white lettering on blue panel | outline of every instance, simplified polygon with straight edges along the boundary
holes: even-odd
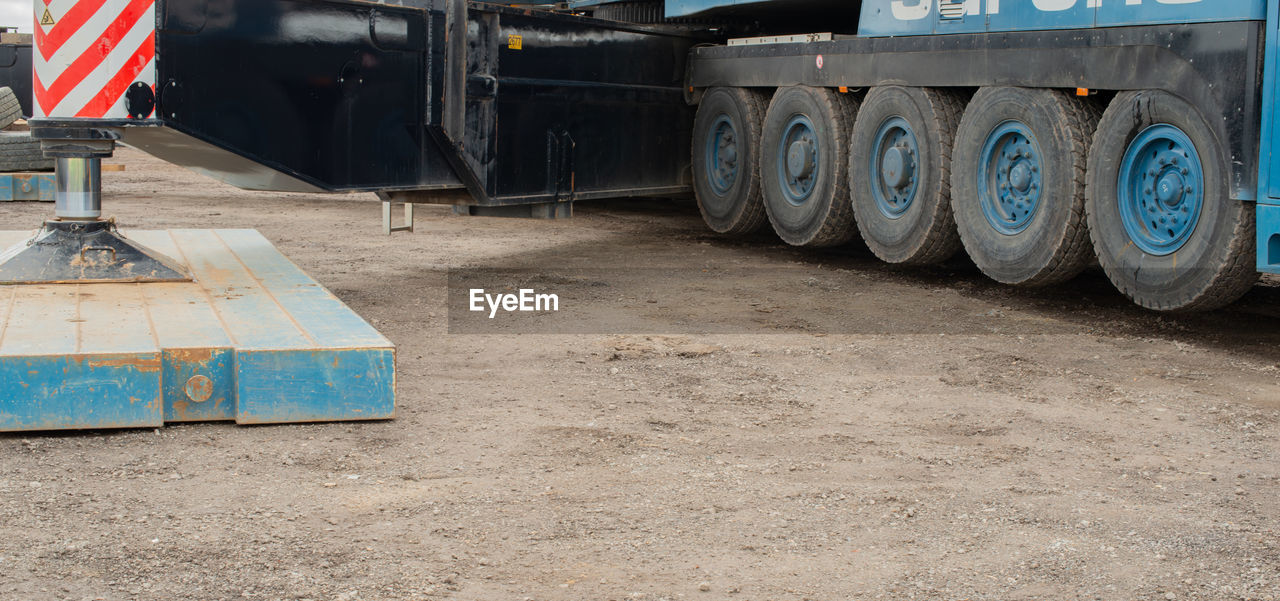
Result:
[[[869,36],[1063,29],[1075,29],[1092,27],[1265,20],[1267,0],[1041,0],[1007,2],[997,0],[882,0],[863,2],[859,29],[861,34]],[[945,16],[948,22],[945,29],[939,29],[939,19]],[[955,9],[962,3],[965,10],[958,13]],[[960,14],[965,17],[962,24],[957,18]]]

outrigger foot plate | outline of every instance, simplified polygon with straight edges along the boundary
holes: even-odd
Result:
[[[129,239],[119,233],[113,221],[47,220],[35,237],[0,253],[0,284],[94,283],[101,282],[148,282],[191,281],[190,273],[176,261]]]

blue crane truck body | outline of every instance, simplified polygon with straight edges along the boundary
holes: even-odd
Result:
[[[699,143],[703,141],[701,205],[726,232],[749,227],[755,197],[783,240],[804,246],[843,243],[855,229],[879,257],[893,263],[930,263],[962,248],[986,274],[1001,282],[1030,286],[1066,282],[1096,257],[1119,290],[1150,309],[1184,311],[1219,307],[1246,292],[1259,272],[1280,273],[1280,158],[1274,156],[1277,2],[1264,0],[886,0],[861,2],[857,24],[813,14],[810,29],[737,40],[692,51],[689,82],[700,92],[777,90],[767,98],[728,100],[718,92],[716,109],[725,119],[704,118],[705,132],[695,125],[694,168],[699,171]],[[788,2],[670,0],[665,17],[679,19],[757,15]],[[736,154],[758,152],[760,191],[724,186],[726,133]],[[839,211],[844,190],[812,175],[828,165],[847,184],[853,215]],[[739,123],[756,118],[763,124],[755,148],[744,149]],[[759,114],[743,108],[753,101],[769,103]]]
[[[1267,0],[1134,1],[1112,0],[891,0],[861,2],[856,34],[864,36],[882,36],[1041,30],[1237,21],[1264,21],[1267,14]],[[665,3],[665,14],[669,19],[712,14],[750,14],[795,4],[787,0],[770,0],[749,2],[709,0],[671,0]],[[844,3],[823,5],[822,10],[837,10]]]
[[[55,153],[91,156],[118,140],[246,188],[378,192],[386,200],[456,204],[471,214],[567,215],[573,201],[610,196],[694,194],[709,228],[730,235],[771,227],[785,242],[800,246],[834,246],[860,238],[886,262],[907,265],[937,263],[964,251],[993,280],[1023,286],[1061,285],[1097,261],[1120,291],[1151,310],[1190,311],[1221,307],[1248,291],[1260,272],[1280,273],[1280,159],[1273,153],[1279,0],[678,0],[572,1],[565,7],[518,8],[451,0],[402,0],[380,4],[341,0],[159,0],[144,14],[113,17],[150,38],[99,88],[65,80],[84,56],[60,56],[53,30],[64,16],[50,14],[37,40],[35,133]]]

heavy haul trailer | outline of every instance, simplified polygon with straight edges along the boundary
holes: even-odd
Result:
[[[689,80],[700,102],[694,129],[695,190],[709,226],[723,232],[751,231],[767,221],[790,244],[820,246],[845,243],[858,232],[878,257],[892,263],[918,264],[942,261],[963,249],[990,278],[1014,285],[1044,285],[1067,281],[1097,258],[1116,287],[1140,305],[1157,310],[1204,310],[1231,303],[1250,288],[1259,272],[1280,272],[1280,164],[1272,152],[1278,2],[1261,0],[869,0],[861,3],[857,21],[814,20],[808,30],[776,29],[763,36],[698,47],[691,54]],[[749,17],[785,3],[714,0],[668,0],[666,18]]]

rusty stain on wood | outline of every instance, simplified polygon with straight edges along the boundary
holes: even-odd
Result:
[[[166,349],[172,360],[188,363],[204,363],[213,359],[214,349],[210,348],[190,348],[186,349]]]
[[[124,357],[103,359],[89,360],[88,365],[93,368],[114,367],[131,367],[142,373],[146,373],[159,372],[161,368],[161,362],[158,356],[153,358]]]

